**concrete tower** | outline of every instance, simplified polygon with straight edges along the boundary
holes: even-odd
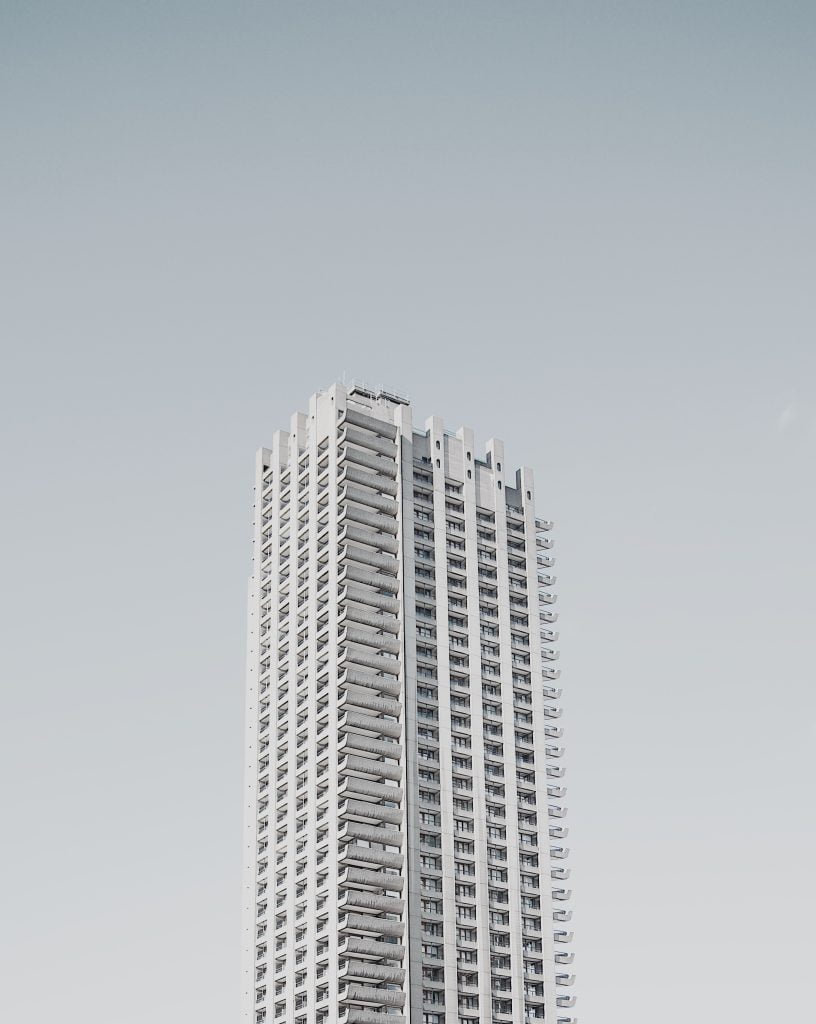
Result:
[[[554,628],[551,523],[536,517],[532,471],[507,472],[502,442],[493,441],[477,456],[470,429],[450,434],[436,416],[417,430],[404,397],[366,386],[334,386],[312,397],[308,414],[297,414],[256,458],[253,574],[250,582],[244,846],[244,1024],[522,1024],[535,1019],[574,1024],[564,816],[564,787]]]

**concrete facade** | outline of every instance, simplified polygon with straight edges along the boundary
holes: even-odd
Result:
[[[450,434],[436,416],[416,430],[403,397],[362,386],[334,386],[312,397],[308,414],[297,414],[256,459],[253,569],[249,595],[243,904],[243,1023],[254,1024],[517,1024],[536,1019],[574,1024],[564,814],[564,789],[552,587],[551,522],[536,518],[533,474],[525,468],[509,475],[498,440],[477,457],[470,429]]]

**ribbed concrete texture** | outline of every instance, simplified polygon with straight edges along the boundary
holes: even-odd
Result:
[[[536,517],[532,471],[506,472],[500,441],[476,454],[471,430],[447,431],[436,417],[417,430],[405,399],[367,387],[334,386],[318,395],[257,456],[253,574],[250,582],[245,801],[244,946],[244,1024],[520,1024],[533,1020],[574,1024],[563,768],[556,643],[551,522]]]

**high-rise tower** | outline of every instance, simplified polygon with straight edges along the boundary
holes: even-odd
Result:
[[[468,428],[451,435],[436,416],[417,431],[406,399],[380,390],[336,385],[312,397],[308,414],[298,414],[257,457],[253,568],[250,588],[244,845],[244,1024],[522,1024],[533,1019],[574,1024],[562,775],[552,584],[551,522],[536,518],[533,474],[527,468],[508,474],[501,442],[491,441],[479,456]]]

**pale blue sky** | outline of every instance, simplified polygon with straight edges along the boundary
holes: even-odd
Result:
[[[220,1024],[237,1019],[240,783],[245,602],[253,454],[312,392],[345,372],[408,391],[420,420],[433,413],[506,441],[508,461],[535,467],[543,514],[556,519],[563,672],[567,711],[579,1012],[583,1024],[804,1020],[814,955],[814,560],[816,409],[813,285],[816,7],[806,2],[634,2],[444,3],[0,2],[2,261],[4,568],[0,774],[4,812],[0,1010],[16,1024]]]

